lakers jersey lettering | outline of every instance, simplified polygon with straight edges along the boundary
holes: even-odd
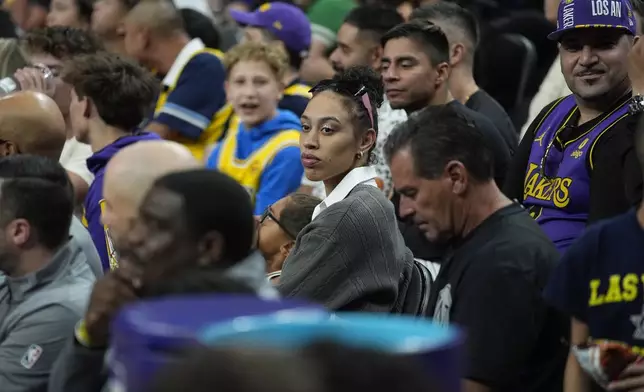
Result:
[[[524,200],[529,196],[539,200],[552,202],[557,208],[565,208],[570,202],[570,195],[569,188],[573,183],[573,179],[568,177],[551,179],[542,176],[538,169],[539,165],[530,162],[524,185]]]

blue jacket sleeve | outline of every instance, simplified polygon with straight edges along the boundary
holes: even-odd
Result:
[[[219,157],[219,154],[221,143],[217,143],[212,150],[206,161],[205,166],[206,168],[211,169],[218,169],[217,165]]]
[[[196,56],[186,65],[178,80],[174,90],[169,94],[167,100],[154,119],[154,121],[166,125],[172,130],[178,132],[183,136],[194,140],[198,139],[203,131],[209,126],[217,111],[223,107],[226,101],[224,88],[225,72],[223,65],[217,57],[207,53]]]
[[[587,312],[590,295],[590,270],[596,263],[597,246],[600,232],[599,227],[590,229],[578,239],[569,247],[550,277],[544,292],[544,296],[549,303],[566,314],[584,322],[587,322]]]
[[[261,215],[267,207],[289,194],[297,190],[300,185],[303,173],[303,168],[300,159],[300,151],[298,146],[289,146],[278,152],[269,165],[265,168],[260,181],[260,184],[255,203],[255,215]]]

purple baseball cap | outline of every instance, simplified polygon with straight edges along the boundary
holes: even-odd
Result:
[[[636,22],[631,3],[629,0],[561,0],[558,10],[557,29],[547,36],[552,40],[559,40],[563,33],[574,29],[585,28],[609,28],[620,29],[632,35],[636,35]]]
[[[230,10],[230,15],[235,21],[241,25],[263,28],[270,32],[278,39],[283,42],[288,51],[299,52],[303,58],[310,48],[311,40],[311,28],[310,23],[307,17],[301,9],[294,5],[282,2],[271,2],[262,4],[254,12],[245,12],[237,10]]]

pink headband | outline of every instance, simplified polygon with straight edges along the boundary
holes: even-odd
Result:
[[[368,113],[371,125],[371,127],[375,129],[374,126],[374,120],[371,103],[370,102],[368,94],[365,90],[365,86],[362,86],[359,90],[355,95],[355,96],[359,96],[361,93],[361,99],[364,106]]]

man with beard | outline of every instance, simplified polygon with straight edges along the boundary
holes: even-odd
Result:
[[[463,387],[463,392],[561,391],[563,370],[567,348],[561,341],[567,331],[565,321],[547,306],[540,295],[558,258],[555,248],[523,208],[503,195],[494,181],[493,153],[485,142],[484,135],[450,106],[428,108],[395,130],[385,145],[385,154],[390,165],[396,191],[400,194],[400,210],[419,227],[429,241],[447,246],[443,264],[433,285],[428,307],[435,322],[453,323],[467,329],[468,336]]]
[[[625,212],[641,199],[642,177],[633,145],[634,134],[642,107],[640,97],[634,105],[630,105],[632,93],[628,72],[627,56],[633,44],[636,26],[633,10],[628,0],[614,0],[607,8],[594,2],[566,1],[560,3],[558,27],[548,38],[558,41],[562,72],[568,86],[573,93],[546,106],[531,124],[514,158],[504,190],[507,196],[521,202],[563,254],[589,223]]]

